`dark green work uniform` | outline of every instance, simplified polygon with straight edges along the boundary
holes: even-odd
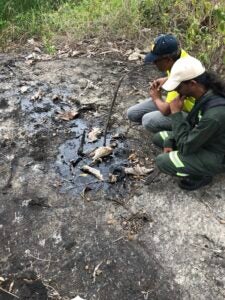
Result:
[[[162,148],[166,147],[170,147],[176,150],[169,153],[160,154],[156,159],[156,163],[159,169],[163,172],[172,175],[184,177],[189,176],[211,176],[221,172],[225,171],[225,98],[215,94],[210,90],[200,98],[196,103],[193,109],[189,114],[187,118],[180,112],[171,115],[172,123],[172,131],[163,131],[154,135],[153,140],[156,145]]]

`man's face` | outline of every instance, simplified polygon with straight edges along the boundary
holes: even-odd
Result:
[[[168,65],[169,61],[168,57],[162,57],[157,59],[154,61],[154,65],[155,64],[159,71],[166,72],[168,69],[169,71],[169,66]]]
[[[192,96],[192,90],[193,86],[192,81],[187,81],[185,82],[181,82],[177,88],[175,90],[182,96]]]

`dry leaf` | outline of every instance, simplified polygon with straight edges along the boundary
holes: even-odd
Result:
[[[79,176],[83,177],[87,177],[89,175],[85,173],[80,174]]]
[[[32,65],[34,62],[34,60],[29,59],[24,62],[28,65]]]
[[[113,149],[111,147],[105,146],[106,147],[101,147],[97,148],[94,152],[93,160],[96,160],[100,158],[105,157],[109,155],[113,152]]]
[[[133,161],[137,160],[137,154],[136,153],[132,153],[128,158],[128,160]]]
[[[35,51],[39,53],[41,53],[41,51],[39,47],[35,47],[34,50]]]
[[[128,60],[133,61],[141,59],[144,59],[145,55],[141,54],[139,49],[136,48],[134,52],[129,55]]]
[[[81,170],[89,173],[93,175],[97,178],[102,181],[104,180],[102,175],[99,170],[98,170],[87,165],[86,165],[82,167]]]
[[[148,169],[144,167],[139,166],[141,165],[135,165],[137,166],[125,168],[124,170],[126,174],[140,176],[146,175],[150,173],[155,169],[152,168]]]
[[[114,183],[117,182],[118,176],[119,175],[116,175],[109,173],[109,181],[110,183]]]
[[[92,142],[96,141],[99,137],[99,136],[102,132],[102,130],[100,128],[94,127],[91,132],[88,133],[88,142]]]
[[[29,87],[27,86],[22,86],[20,90],[22,94],[23,93],[24,93],[28,91]]]
[[[72,111],[61,112],[57,113],[59,114],[59,119],[61,119],[67,121],[75,119],[76,116],[78,116],[79,112],[75,110],[70,110]]]
[[[83,52],[77,50],[74,50],[73,52],[72,50],[71,57],[74,57],[79,55]]]
[[[55,93],[52,97],[52,100],[55,101],[56,101],[61,99],[61,96],[56,94]]]
[[[34,39],[35,38],[30,38],[32,39],[28,39],[27,42],[31,45],[35,45],[36,43]]]
[[[34,100],[41,100],[41,99],[43,95],[43,91],[39,90],[38,92],[34,94],[34,97],[33,95],[31,99]]]

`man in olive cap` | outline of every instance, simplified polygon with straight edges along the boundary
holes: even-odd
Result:
[[[176,37],[171,34],[166,34],[158,36],[155,40],[150,53],[146,55],[145,59],[145,63],[154,63],[159,71],[166,72],[168,76],[154,80],[151,86],[150,91],[150,98],[140,103],[133,106],[128,109],[127,114],[129,120],[137,123],[142,124],[145,129],[151,132],[156,132],[164,130],[171,130],[171,120],[169,116],[171,112],[169,103],[178,96],[177,92],[173,91],[168,92],[166,99],[163,99],[161,93],[160,89],[163,84],[167,80],[170,71],[173,65],[179,58],[188,56],[188,54],[182,49],[180,47]],[[194,104],[194,99],[191,97],[187,97],[184,102],[183,111],[190,112]]]

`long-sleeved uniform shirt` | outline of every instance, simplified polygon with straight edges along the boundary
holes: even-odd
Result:
[[[222,97],[215,94],[210,90],[200,98],[200,99],[196,101],[196,105],[199,101],[203,101],[207,100],[206,104],[201,108],[195,121],[194,124],[190,124],[181,112],[176,113],[171,115],[172,123],[172,134],[164,142],[164,147],[170,147],[175,143],[178,150],[182,155],[187,155],[192,154],[204,149],[217,154],[225,155],[225,98]]]

